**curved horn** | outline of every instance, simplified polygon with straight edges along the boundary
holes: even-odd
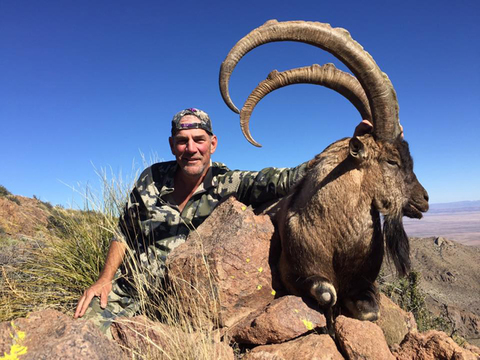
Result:
[[[310,66],[288,70],[283,72],[273,71],[268,75],[267,79],[261,82],[252,92],[247,99],[240,113],[240,123],[243,134],[251,144],[258,147],[262,146],[252,138],[249,128],[250,117],[257,103],[264,97],[271,92],[282,87],[294,84],[307,83],[321,85],[336,91],[345,97],[357,108],[363,119],[372,120],[370,108],[366,94],[358,80],[350,74],[338,69],[332,64],[326,64],[322,66],[315,64]]]
[[[374,133],[377,138],[388,140],[392,140],[400,134],[400,127],[398,119],[398,105],[395,92],[389,79],[379,68],[371,56],[364,50],[362,46],[352,39],[347,30],[340,28],[333,28],[328,24],[300,21],[278,22],[274,20],[270,20],[260,27],[252,31],[238,42],[231,50],[221,66],[219,82],[222,96],[227,105],[233,110],[239,112],[229,97],[228,84],[230,76],[239,60],[248,52],[258,46],[266,43],[278,41],[296,41],[310,44],[329,52],[343,62],[353,73],[362,85],[367,95],[372,113],[372,120],[374,124]]]

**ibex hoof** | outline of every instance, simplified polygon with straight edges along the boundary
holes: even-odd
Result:
[[[380,314],[379,309],[377,302],[373,298],[368,300],[355,300],[357,301],[347,300],[345,301],[345,305],[348,310],[355,319],[366,321],[374,321],[378,320]]]
[[[326,281],[319,281],[314,284],[311,289],[311,293],[313,297],[317,300],[320,306],[325,307],[330,307],[336,304],[337,298],[336,290],[332,284]]]

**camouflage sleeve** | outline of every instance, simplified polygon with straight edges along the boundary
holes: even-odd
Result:
[[[308,163],[304,163],[294,168],[266,168],[256,172],[243,172],[236,194],[238,200],[248,205],[257,206],[266,202],[281,198],[289,193],[291,189],[298,180],[302,178],[305,172]]]
[[[119,218],[117,230],[112,240],[122,242],[126,244],[132,249],[141,231],[139,223],[142,213],[145,213],[146,209],[136,187],[131,192],[123,211]]]

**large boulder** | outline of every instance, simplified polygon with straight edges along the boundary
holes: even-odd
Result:
[[[362,321],[342,316],[338,316],[335,321],[335,330],[336,338],[341,349],[342,353],[346,355],[348,359],[390,360],[396,359],[392,354],[389,349],[382,331],[378,326],[371,322],[367,321]]]
[[[74,319],[55,310],[45,310],[31,313],[25,318],[19,318],[13,321],[0,323],[0,354],[4,354],[5,359],[36,360],[41,359],[64,359],[81,360],[85,359],[94,360],[126,359],[119,345],[107,338],[93,323]]]
[[[191,359],[195,359],[208,358],[222,360],[233,360],[234,356],[233,349],[224,343],[215,341],[213,333],[199,332],[195,332],[187,333],[180,328],[149,320],[144,316],[138,316],[131,318],[122,318],[117,320],[112,326],[112,333],[113,339],[119,343],[125,351],[129,358],[170,359],[178,359],[182,358]]]
[[[407,333],[417,331],[417,325],[414,317],[411,312],[407,312],[402,309],[385,295],[381,293],[380,298],[380,317],[375,323],[381,328],[385,336],[386,341],[390,348],[394,348],[402,342]]]
[[[410,333],[406,336],[399,349],[395,353],[397,360],[408,360],[412,359],[421,360],[477,360],[480,358],[480,354],[476,354],[469,350],[462,348],[451,339],[448,335],[443,332],[433,330],[423,333]]]
[[[206,322],[210,322],[210,326],[230,327],[253,311],[264,307],[274,299],[276,293],[272,285],[272,278],[270,263],[271,240],[274,229],[269,216],[255,216],[252,210],[234,199],[229,198],[217,208],[201,226],[190,234],[187,241],[172,251],[167,260],[168,276],[174,285],[179,304],[197,316],[202,312]]]
[[[313,359],[318,360],[344,360],[344,358],[338,350],[334,342],[330,336],[324,335],[311,334],[306,336],[280,344],[257,346],[242,359],[247,360],[265,360],[269,359],[274,360],[289,360],[293,359],[298,360],[309,360]]]
[[[262,345],[274,343],[281,343],[298,337],[315,329],[326,326],[326,320],[317,307],[307,305],[300,297],[294,296],[284,296],[274,300],[265,308],[252,313],[245,318],[228,331],[229,336],[237,343],[244,344],[253,344]]]

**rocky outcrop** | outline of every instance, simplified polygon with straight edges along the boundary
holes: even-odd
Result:
[[[264,344],[281,343],[298,337],[319,328],[326,327],[326,319],[316,306],[310,305],[309,307],[301,298],[294,296],[284,296],[274,300],[265,308],[250,314],[228,331],[228,335],[237,343],[246,344]]]
[[[479,352],[476,354],[469,350],[462,348],[457,344],[446,334],[442,332],[432,330],[425,333],[409,333],[403,341],[399,350],[395,354],[397,360],[409,360],[413,359],[420,360],[478,360],[480,356]]]
[[[47,233],[48,218],[50,214],[49,210],[43,203],[36,199],[31,199],[26,197],[9,195],[11,196],[5,197],[0,196],[0,227],[9,235],[15,238],[21,236],[32,237],[38,234],[37,232]]]
[[[335,321],[335,330],[336,338],[343,353],[349,359],[391,360],[395,359],[389,349],[382,331],[380,327],[368,321],[362,321],[345,317],[346,316],[338,316]]]
[[[412,313],[407,312],[403,310],[386,296],[382,294],[380,296],[380,318],[375,322],[382,330],[389,347],[394,347],[402,342],[407,333],[417,331],[417,325]]]
[[[268,359],[277,360],[288,360],[292,359],[299,360],[309,360],[313,359],[324,360],[343,360],[344,358],[337,348],[331,337],[327,335],[310,334],[304,337],[299,338],[285,343],[272,345],[258,346],[248,353],[244,358],[246,360],[264,360]]]
[[[185,243],[174,250],[169,259],[169,276],[173,281],[176,299],[174,303],[192,324],[182,322],[182,327],[173,321],[171,326],[149,320],[143,316],[120,319],[112,326],[113,342],[101,334],[91,323],[80,320],[75,321],[63,314],[50,310],[31,314],[26,318],[0,324],[0,354],[20,359],[108,359],[139,358],[178,359],[191,358],[234,359],[233,346],[244,351],[243,359],[422,359],[478,359],[480,349],[471,346],[462,348],[443,332],[418,333],[412,315],[401,310],[386,297],[381,296],[380,318],[376,323],[360,321],[342,316],[337,317],[334,326],[336,342],[327,333],[325,318],[315,304],[295,296],[282,296],[276,280],[275,263],[275,243],[270,242],[274,229],[268,217],[254,215],[251,210],[232,198],[218,207],[205,223],[196,230]],[[204,323],[194,320],[199,316],[203,317]]]
[[[4,354],[5,359],[37,360],[42,359],[64,359],[81,360],[86,359],[93,360],[126,359],[118,344],[110,340],[104,335],[99,330],[93,323],[82,321],[75,321],[70,317],[54,310],[45,310],[31,313],[25,318],[20,318],[10,322],[4,322],[0,324],[0,354]]]
[[[274,228],[268,216],[255,216],[251,209],[230,197],[214,211],[215,215],[210,216],[200,227],[189,236],[188,241],[177,248],[170,254],[167,263],[170,278],[175,284],[180,304],[191,306],[192,299],[203,298],[205,318],[210,318],[213,326],[230,327],[252,312],[269,304],[274,298],[276,293],[272,286],[272,277],[270,263],[271,240]]]

